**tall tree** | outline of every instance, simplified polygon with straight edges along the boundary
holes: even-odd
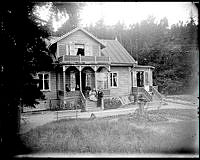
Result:
[[[155,17],[149,16],[148,18],[136,24],[130,25],[129,28],[124,27],[122,23],[118,23],[111,27],[105,25],[102,20],[98,21],[95,26],[90,26],[89,30],[99,38],[104,39],[113,39],[117,36],[118,39],[131,55],[137,60],[139,64],[144,65],[151,65],[155,67],[153,74],[154,81],[154,85],[158,85],[161,92],[168,94],[186,93],[190,93],[197,85],[197,79],[198,71],[196,66],[198,66],[197,58],[198,56],[198,45],[197,37],[198,27],[195,22],[193,16],[190,17],[189,21],[185,24],[181,21],[168,28],[168,21],[166,17],[162,18],[159,23],[155,21]]]
[[[66,12],[68,14],[69,18],[55,33],[51,33],[56,36],[60,36],[70,31],[76,27],[78,27],[80,22],[80,11],[85,5],[85,4],[80,2],[78,3],[68,2],[62,3],[64,2],[53,2],[54,9],[56,14],[59,12]]]
[[[6,156],[16,154],[21,151],[20,144],[19,132],[20,116],[20,104],[29,105],[27,106],[33,105],[37,103],[36,99],[41,98],[42,94],[36,84],[38,84],[34,78],[35,73],[41,70],[45,70],[52,69],[52,59],[49,51],[46,47],[44,38],[48,37],[49,33],[47,31],[45,27],[39,26],[34,20],[34,16],[32,13],[32,9],[36,4],[28,1],[23,3],[2,3],[0,11],[0,20],[1,24],[0,33],[1,54],[0,63],[0,93],[1,99],[0,104],[1,108],[0,117],[1,149]]]

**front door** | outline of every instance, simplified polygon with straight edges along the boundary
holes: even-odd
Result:
[[[144,72],[142,71],[138,71],[137,74],[137,87],[144,87]]]

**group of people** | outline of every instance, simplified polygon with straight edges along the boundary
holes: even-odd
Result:
[[[89,99],[92,101],[96,101],[101,98],[102,98],[103,94],[104,93],[100,90],[97,92],[95,89],[95,88],[89,91]]]
[[[101,90],[97,90],[99,91],[97,92],[94,87],[93,90],[92,88],[89,92],[89,95],[88,96],[89,100],[97,102],[98,104],[102,103],[100,102],[102,97],[103,97],[103,93]],[[66,92],[69,92],[70,90],[68,86],[68,84],[66,84]]]
[[[95,89],[93,89],[89,91],[89,99],[92,101],[97,101],[97,93]]]

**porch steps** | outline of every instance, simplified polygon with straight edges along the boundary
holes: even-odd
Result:
[[[86,111],[98,111],[102,109],[99,107],[97,107],[97,102],[92,101],[87,99],[86,102]]]

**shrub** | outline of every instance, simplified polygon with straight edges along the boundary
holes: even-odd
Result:
[[[67,101],[63,108],[60,109],[62,110],[63,109],[70,110],[74,110],[79,109],[83,110],[84,109],[84,105],[82,103],[80,98],[78,99],[77,99],[72,103],[71,103]]]
[[[61,101],[60,103],[56,103],[55,105],[55,103],[51,103],[51,105],[50,110],[54,111],[61,110],[72,110],[81,109],[83,112],[84,110],[85,109],[83,104],[80,98],[78,99],[77,99],[72,103],[68,101],[67,100],[65,104]]]
[[[119,108],[122,104],[120,100],[116,98],[113,98],[109,99],[104,99],[104,107],[105,111],[107,109],[114,109]]]

